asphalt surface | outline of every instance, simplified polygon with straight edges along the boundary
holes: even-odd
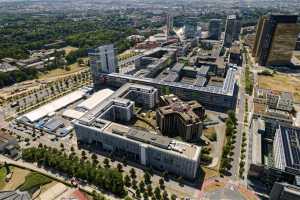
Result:
[[[239,80],[240,80],[239,88],[238,101],[236,111],[236,117],[238,121],[237,127],[236,130],[237,130],[236,137],[236,142],[234,145],[235,147],[233,151],[234,152],[232,164],[232,168],[230,169],[231,177],[234,180],[238,180],[239,178],[239,166],[241,153],[242,133],[243,135],[244,125],[244,114],[245,94],[245,90],[243,84],[241,84],[242,79],[241,78],[243,75],[244,77],[244,71],[245,65],[243,64],[242,68],[241,68]]]

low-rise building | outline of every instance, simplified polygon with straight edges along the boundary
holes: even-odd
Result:
[[[152,108],[158,103],[158,90],[153,87],[136,84],[126,84],[120,88],[116,92],[94,107],[74,123],[75,130],[79,144],[86,144],[95,145],[95,148],[110,152],[147,166],[155,168],[159,170],[166,171],[190,179],[194,179],[198,173],[201,148],[197,146],[178,141],[170,138],[158,135],[157,133],[139,129],[120,124],[119,123],[123,121],[127,122],[131,120],[133,116],[133,106],[136,103],[145,108]]]
[[[276,109],[291,112],[293,109],[293,97],[292,93],[288,92],[273,90],[267,89],[263,89],[259,88],[255,91],[255,95],[254,102],[265,104],[270,108],[272,109]]]
[[[79,121],[75,125],[75,129],[79,143],[95,144],[95,146],[106,151],[116,154],[143,165],[157,169],[162,171],[166,171],[189,179],[193,179],[196,177],[199,165],[200,152],[201,148],[195,145],[184,143],[146,131],[133,128],[127,126],[104,120],[97,120],[90,125],[85,125]]]
[[[17,143],[18,145],[16,138],[13,137],[6,133],[2,131],[0,131],[0,153],[8,154],[9,155],[13,157],[17,155],[18,153],[18,151],[16,149]]]

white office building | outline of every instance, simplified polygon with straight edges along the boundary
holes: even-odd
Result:
[[[94,82],[95,85],[100,84],[96,81],[99,80],[98,75],[99,77],[101,73],[108,74],[118,72],[118,65],[117,58],[115,54],[114,44],[109,44],[111,45],[104,45],[97,48],[90,52],[89,53],[90,63],[90,67]]]

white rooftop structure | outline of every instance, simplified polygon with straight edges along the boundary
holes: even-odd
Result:
[[[32,111],[23,115],[21,118],[21,120],[29,122],[35,122],[46,116],[51,113],[55,112],[65,107],[70,104],[75,102],[79,100],[85,96],[87,91],[83,89],[79,89],[58,99],[55,100]]]
[[[77,104],[76,108],[82,109],[86,111],[90,110],[100,103],[105,99],[114,93],[114,91],[110,89],[103,89],[95,93],[89,98],[78,105]]]
[[[62,116],[70,119],[78,119],[82,117],[86,112],[83,112],[72,109],[67,109],[67,110],[63,112]]]

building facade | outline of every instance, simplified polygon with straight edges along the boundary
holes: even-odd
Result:
[[[104,45],[97,48],[92,51],[88,53],[90,60],[90,67],[93,80],[97,86],[98,82],[97,76],[102,73],[109,73],[118,72],[118,65],[117,58],[115,54],[115,50],[113,45],[111,44],[109,45]]]
[[[179,136],[181,138],[185,141],[195,141],[199,140],[202,134],[203,125],[203,121],[205,112],[204,108],[196,101],[183,102],[174,95],[166,95],[162,97],[166,103],[166,105],[158,108],[156,112],[156,117],[158,126],[163,135],[166,135],[170,137],[175,137]]]
[[[200,156],[201,148],[197,146],[178,141],[170,138],[158,135],[157,133],[138,129],[120,124],[119,123],[123,121],[127,122],[131,120],[133,116],[133,107],[135,103],[139,103],[143,108],[151,108],[158,103],[157,94],[157,89],[149,86],[128,83],[121,87],[113,94],[90,110],[74,123],[75,130],[79,144],[88,144],[93,145],[97,148],[120,156],[146,166],[152,167],[159,170],[169,172],[190,179],[194,179],[197,175],[199,167]]]
[[[239,37],[241,29],[240,19],[235,15],[230,15],[227,17],[225,29],[225,34],[223,44],[224,47],[231,47],[232,43],[237,40],[239,40]]]
[[[270,65],[289,65],[294,51],[295,49],[297,37],[300,32],[300,26],[297,21],[299,16],[295,15],[267,15],[260,18],[257,25],[255,40],[253,48],[252,55],[259,64],[263,66]]]
[[[270,195],[270,200],[296,200],[300,199],[300,187],[295,185],[292,185],[287,183],[275,182],[272,188]]]
[[[187,20],[184,25],[184,38],[187,39],[192,39],[196,37],[197,33],[197,23],[192,19],[187,19]]]
[[[209,34],[209,39],[214,40],[219,40],[221,36],[222,31],[221,26],[221,24],[222,20],[220,19],[211,19],[209,22],[208,30]]]
[[[85,125],[79,121],[75,125],[75,129],[78,140],[81,143],[93,144],[100,149],[113,153],[130,160],[146,166],[154,168],[161,171],[166,171],[188,179],[194,179],[197,175],[199,167],[200,155],[201,148],[197,146],[174,140],[152,133],[132,128],[111,122],[102,120],[98,120],[90,125]]]
[[[166,23],[167,29],[167,35],[171,35],[171,34],[173,30],[173,16],[170,14],[168,14],[167,17],[167,25]]]
[[[300,175],[300,128],[295,127],[286,125],[280,125],[276,132],[273,145],[273,151],[274,167],[282,170],[296,175]]]

